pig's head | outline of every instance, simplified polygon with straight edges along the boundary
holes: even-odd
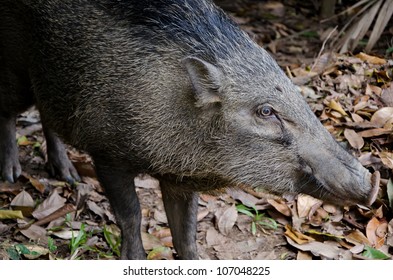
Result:
[[[223,60],[213,64],[195,57],[187,57],[183,62],[190,78],[195,96],[196,102],[195,106],[199,107],[204,117],[214,121],[221,131],[212,133],[212,142],[218,150],[215,163],[209,168],[219,176],[224,177],[236,184],[244,184],[254,187],[262,187],[271,193],[280,194],[287,192],[298,193],[306,193],[318,198],[338,204],[371,204],[377,192],[371,185],[371,174],[352,156],[341,147],[321,124],[297,89],[285,75],[274,60],[261,48],[257,55],[242,59]]]

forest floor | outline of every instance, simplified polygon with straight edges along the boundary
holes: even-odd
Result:
[[[313,110],[323,124],[364,166],[377,175],[375,182],[380,188],[377,200],[370,208],[362,206],[340,207],[328,204],[306,195],[274,197],[255,190],[239,190],[228,188],[227,192],[217,196],[200,194],[197,237],[200,259],[393,259],[393,185],[392,181],[393,155],[393,55],[385,50],[392,48],[387,38],[392,37],[393,31],[389,29],[374,53],[337,54],[329,51],[324,43],[333,28],[330,24],[319,24],[318,18],[310,7],[299,9],[278,4],[266,7],[265,1],[242,7],[237,7],[231,14],[240,25],[275,57],[279,64],[299,88]],[[69,156],[82,177],[82,183],[71,186],[64,182],[50,177],[45,168],[45,145],[38,113],[33,109],[18,117],[17,135],[23,174],[15,184],[0,182],[0,259],[117,259],[119,250],[119,231],[104,192],[95,177],[93,164],[86,154],[69,148]],[[149,259],[171,259],[176,258],[161,199],[158,181],[146,174],[136,178],[137,191],[142,207],[142,233],[144,245]]]

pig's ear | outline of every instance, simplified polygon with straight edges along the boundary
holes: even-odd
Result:
[[[183,60],[183,63],[189,75],[195,93],[195,97],[197,101],[196,106],[200,107],[204,107],[207,105],[221,102],[219,94],[219,89],[222,84],[222,72],[215,66],[201,59],[194,57],[188,57]]]

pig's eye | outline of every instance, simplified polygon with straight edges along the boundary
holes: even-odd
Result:
[[[259,118],[264,118],[269,117],[275,114],[272,107],[267,105],[263,105],[257,109],[256,113]]]

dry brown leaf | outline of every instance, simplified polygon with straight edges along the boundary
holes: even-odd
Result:
[[[104,193],[104,189],[101,186],[97,179],[95,178],[83,176],[82,178],[82,182],[87,184],[93,186],[96,192]],[[90,198],[91,200],[91,196],[90,194]]]
[[[322,201],[311,196],[304,194],[300,194],[299,196],[298,194],[297,205],[298,215],[301,219],[302,218],[308,217],[311,209],[313,207],[316,205],[320,205],[318,207],[322,205]]]
[[[143,246],[145,249],[146,250],[151,250],[155,248],[163,246],[162,242],[158,238],[151,234],[149,234],[145,232],[141,232],[142,236],[142,240]]]
[[[12,184],[12,183],[0,181],[0,193],[9,193],[17,195],[21,191],[22,191],[25,186],[21,183],[17,181],[16,183]]]
[[[291,216],[291,212],[288,206],[285,202],[284,200],[267,199],[267,202],[271,205],[279,212],[284,215],[288,217]]]
[[[336,111],[340,113],[343,116],[347,116],[347,114],[343,108],[342,108],[341,104],[336,102],[336,101],[332,99],[329,103],[328,105],[331,109]]]
[[[248,239],[243,241],[237,242],[235,244],[235,252],[246,253],[250,253],[257,250],[261,247],[261,243],[262,243],[261,239]],[[235,257],[235,254],[234,255]]]
[[[92,201],[88,200],[86,203],[89,209],[90,210],[94,213],[99,216],[103,219],[104,219],[105,214],[105,210],[101,207],[97,205],[98,204]]]
[[[200,199],[205,202],[216,201],[217,199],[217,197],[215,196],[203,193],[201,194],[200,195]]]
[[[77,216],[79,216],[79,213],[85,208],[86,202],[86,201],[91,194],[95,192],[94,190],[94,186],[89,184],[79,183],[78,182],[76,188],[77,192],[77,196],[76,203],[75,202],[78,211],[77,212]]]
[[[231,188],[227,190],[227,193],[234,199],[239,201],[246,206],[250,207],[254,207],[259,201],[259,199],[253,196],[241,189],[237,189]]]
[[[80,176],[83,176],[95,178],[97,177],[93,164],[91,162],[87,162],[73,161],[72,163]]]
[[[166,237],[171,236],[171,232],[169,228],[167,227],[157,227],[159,228],[155,228],[150,232],[149,233],[155,236],[160,239]]]
[[[335,214],[338,210],[337,211],[337,206],[332,204],[326,203],[323,204],[323,209],[329,213],[331,214]]]
[[[360,122],[349,122],[339,123],[334,126],[340,127],[343,127],[357,129],[364,129],[377,128],[376,126],[368,121],[364,121]]]
[[[387,242],[386,242],[389,246],[393,247],[393,220],[392,218],[388,224],[388,227]]]
[[[206,232],[206,241],[208,246],[211,247],[217,245],[222,244],[223,238],[226,238],[218,232],[214,227],[210,227]]]
[[[354,130],[345,128],[347,129],[344,130],[344,135],[345,137],[353,148],[359,150],[364,146],[364,141],[362,137],[357,134]]]
[[[285,6],[281,3],[277,1],[271,1],[269,2],[261,2],[258,8],[264,11],[265,11],[271,15],[273,15],[279,17],[283,17],[285,14]]]
[[[381,247],[384,244],[386,231],[387,229],[387,222],[381,223],[378,219],[374,217],[367,223],[366,230],[366,235],[372,246],[377,249]],[[381,230],[383,230],[384,228],[385,230],[384,234],[381,234]],[[383,226],[381,227],[382,224],[386,224],[386,227]],[[378,229],[379,231],[377,235],[377,233]]]
[[[382,219],[384,216],[384,207],[382,204],[379,208],[375,209],[371,209],[370,212],[373,212],[375,217],[378,218]],[[378,186],[380,185],[379,182],[380,183],[379,181],[377,187]]]
[[[23,217],[22,211],[18,210],[0,210],[0,220],[3,219],[22,219]]]
[[[323,96],[317,94],[314,89],[311,88],[307,86],[299,86],[300,90],[304,98],[308,99],[317,100],[323,97]]]
[[[134,180],[135,186],[140,188],[151,189],[158,189],[159,187],[159,181],[155,178],[147,174],[141,174],[134,178]]]
[[[393,154],[392,152],[384,151],[378,153],[380,158],[381,158],[383,164],[387,167],[391,169],[393,169]]]
[[[173,243],[172,236],[168,236],[160,238],[160,240],[164,246],[169,247],[174,247]]]
[[[367,84],[366,89],[366,95],[370,95],[370,96],[374,94],[378,96],[381,96],[382,90],[380,87],[370,84]]]
[[[102,203],[103,207],[105,211],[106,217],[107,215],[108,220],[114,223],[116,223],[116,221],[113,213],[110,208],[109,203],[110,202],[105,202],[107,203]]]
[[[345,240],[350,243],[357,245],[361,245],[361,244],[370,246],[371,244],[369,240],[367,238],[363,233],[356,229],[347,235],[345,236]]]
[[[308,217],[309,223],[314,226],[319,226],[323,224],[326,224],[327,219],[331,218],[330,217],[329,213],[318,204],[315,204],[310,210]]]
[[[378,157],[374,155],[370,152],[369,152],[361,155],[358,159],[364,167],[365,166],[371,165],[373,164],[382,162],[380,161],[382,160]]]
[[[56,189],[34,210],[32,214],[35,218],[39,220],[51,214],[60,208],[65,205],[66,199],[60,196],[56,190]]]
[[[393,82],[392,82],[389,87],[386,88],[382,90],[381,99],[381,100],[386,106],[393,107]]]
[[[28,180],[29,180],[30,184],[40,192],[41,194],[45,192],[46,186],[38,180],[32,177],[28,174],[26,172],[22,172],[22,174],[21,175]]]
[[[45,192],[46,186],[38,180],[30,176],[29,175],[29,180],[31,184],[35,188],[42,194]]]
[[[312,237],[305,235],[295,230],[288,224],[284,226],[286,230],[284,234],[288,237],[293,240],[298,244],[302,244],[307,243],[314,240]]]
[[[379,128],[374,128],[376,129],[371,129],[359,132],[358,131],[358,135],[362,137],[367,138],[383,135],[392,133],[392,131],[391,129]]]
[[[383,210],[383,206],[378,207],[380,208],[375,209],[371,209],[367,208],[363,209],[360,206],[358,210],[361,215],[369,219],[373,218],[374,217],[381,219],[384,217]],[[374,187],[374,180],[372,180],[372,184]],[[379,184],[378,185],[379,187]]]
[[[354,112],[358,112],[360,113],[359,111],[369,106],[369,102],[365,100],[363,100],[359,102],[353,107]]]
[[[65,205],[55,211],[47,216],[41,219],[34,223],[36,225],[41,225],[46,224],[59,218],[64,216],[69,213],[76,211],[76,207],[74,205],[70,204],[65,204]]]
[[[373,64],[382,65],[387,64],[387,61],[385,59],[374,56],[369,55],[362,52],[361,52],[355,56],[366,62]]]
[[[352,120],[356,123],[360,123],[364,122],[364,119],[359,115],[355,113],[351,113]]]
[[[370,122],[374,124],[378,127],[383,128],[387,122],[392,123],[393,121],[393,107],[385,107],[376,111],[371,118]]]
[[[353,90],[361,88],[363,79],[361,76],[352,74],[345,74],[347,75],[342,75],[338,76],[335,80],[337,90],[340,92],[344,92],[349,90]]]
[[[344,230],[340,223],[335,222],[331,221],[328,221],[324,223],[323,228],[326,232],[326,233],[330,234],[334,236],[338,236],[343,237],[344,235]],[[342,240],[343,239],[340,239],[340,243]],[[352,247],[352,246],[353,245],[349,246]]]
[[[6,232],[10,229],[10,226],[2,223],[1,221],[0,223],[0,235],[1,235]],[[1,257],[0,259],[1,261]]]
[[[158,238],[164,246],[169,247],[173,247],[171,232],[169,228],[165,227],[157,227],[151,232],[150,233]]]
[[[203,220],[210,212],[208,209],[203,209],[200,211],[198,211],[197,217],[197,221],[199,222]]]
[[[234,204],[225,210],[224,211],[218,218],[218,228],[220,232],[224,235],[228,235],[230,232],[236,221],[238,216],[238,212]]]
[[[36,241],[40,244],[42,245],[46,245],[47,243],[47,231],[43,228],[39,226],[32,224],[34,225],[30,225],[27,229],[24,229],[20,230],[21,233],[30,239]]]
[[[154,214],[154,218],[158,223],[163,224],[167,224],[168,222],[167,217],[165,211],[161,211],[157,209],[155,209]]]
[[[323,54],[314,62],[311,71],[319,73],[319,74],[323,72],[327,69],[328,66],[332,66],[331,65],[333,59],[332,54],[331,52],[327,52]],[[326,73],[323,74],[326,75]]]
[[[49,253],[49,249],[46,248],[42,246],[37,245],[25,244],[27,245],[23,245],[30,251],[30,254],[23,254],[23,256],[30,260],[37,259],[40,257]],[[32,253],[33,252],[35,253]]]
[[[311,241],[307,243],[299,244],[295,242],[290,238],[286,237],[288,243],[294,247],[300,250],[305,251],[310,251],[313,255],[318,256],[322,256],[329,259],[339,259],[344,255],[345,251],[344,249],[339,248],[339,244],[337,243],[323,243],[315,241]]]
[[[33,199],[29,193],[24,190],[22,190],[19,194],[15,196],[13,200],[12,200],[10,204],[15,210],[15,207],[27,207],[34,208],[35,204]]]
[[[150,252],[149,253],[147,257],[148,260],[172,260],[174,259],[172,251],[170,248],[164,246],[160,246],[160,247],[155,248]]]
[[[312,260],[312,254],[308,252],[298,251],[297,254],[297,258],[295,259],[300,260]]]
[[[60,238],[65,240],[69,240],[79,235],[80,234],[80,230],[75,230],[67,228],[68,229],[63,229],[59,231],[55,231],[51,233],[53,235]]]
[[[376,235],[381,238],[385,238],[387,236],[388,228],[388,223],[385,221],[384,221],[381,223],[380,224],[376,230]]]
[[[362,251],[363,253],[363,251],[365,247],[365,245],[361,244],[362,245],[357,245],[352,247],[351,249],[350,247],[350,251],[354,254],[360,254]]]

